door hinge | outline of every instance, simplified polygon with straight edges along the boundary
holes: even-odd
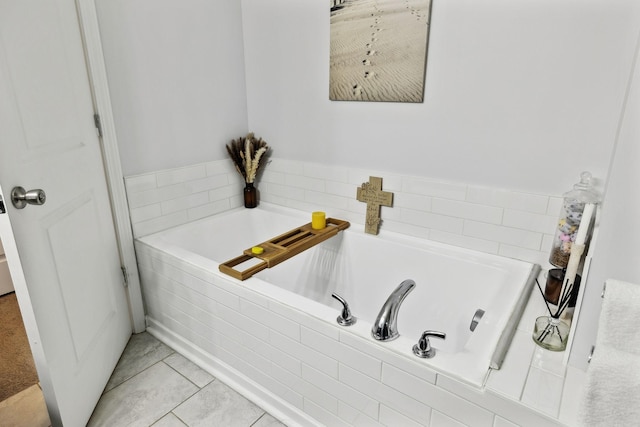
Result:
[[[93,117],[94,117],[94,124],[98,132],[98,136],[103,138],[103,134],[101,120],[100,116],[96,113]]]
[[[124,282],[123,280],[123,285],[126,289],[128,286],[128,275],[127,270],[125,266],[121,266],[121,270],[123,275]]]

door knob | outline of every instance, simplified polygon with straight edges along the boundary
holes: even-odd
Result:
[[[12,203],[16,209],[23,209],[28,204],[37,205],[41,205],[45,203],[46,199],[46,195],[44,191],[40,189],[36,189],[27,191],[22,187],[18,186],[12,189],[11,193],[11,197]]]

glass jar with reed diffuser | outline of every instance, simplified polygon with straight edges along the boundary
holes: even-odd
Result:
[[[551,351],[565,351],[568,339],[570,327],[568,323],[558,317],[550,316],[541,316],[536,319],[532,339],[540,346]]]
[[[538,345],[550,351],[565,351],[570,329],[570,320],[567,321],[563,315],[569,306],[575,306],[577,292],[574,292],[575,284],[579,285],[579,275],[577,280],[572,283],[565,286],[560,285],[557,291],[557,295],[549,296],[546,288],[543,292],[541,285],[536,278],[536,283],[543,299],[548,313],[547,315],[537,317],[534,326],[532,337],[534,342]],[[564,273],[561,279],[564,280]]]

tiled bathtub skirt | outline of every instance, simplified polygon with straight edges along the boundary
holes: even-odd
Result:
[[[577,401],[581,388],[580,375],[575,381],[565,370],[559,354],[537,348],[531,339],[531,323],[542,307],[539,299],[534,300],[527,309],[502,369],[491,373],[486,389],[480,391],[428,369],[420,363],[391,353],[372,340],[362,339],[344,328],[331,325],[278,301],[272,300],[215,273],[206,271],[138,242],[137,249],[147,309],[150,332],[214,374],[289,425],[348,425],[457,426],[468,425],[489,427],[574,425],[575,409],[570,402]]]
[[[306,211],[324,210],[331,216],[348,220],[357,224],[364,224],[366,204],[356,201],[356,188],[373,176],[383,177],[383,189],[394,193],[393,207],[382,207],[382,230],[388,230],[463,247],[537,263],[545,268],[562,199],[556,196],[516,192],[499,189],[431,180],[426,178],[393,174],[381,171],[330,166],[314,163],[275,159],[265,166],[257,184],[260,194],[260,200]],[[233,208],[241,206],[243,182],[230,160],[226,159],[125,178],[133,228],[135,237],[146,235]]]

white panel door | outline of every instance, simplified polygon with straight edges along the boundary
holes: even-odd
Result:
[[[102,160],[100,142],[93,123],[93,106],[75,0],[0,0],[0,180],[19,258],[11,267],[21,264],[37,328],[27,328],[31,346],[42,353],[46,362],[35,360],[53,423],[69,427],[85,425],[131,333],[131,326]],[[39,206],[29,205],[21,210],[14,208],[9,200],[11,188],[21,186],[27,189],[40,188],[46,192],[46,204]]]

